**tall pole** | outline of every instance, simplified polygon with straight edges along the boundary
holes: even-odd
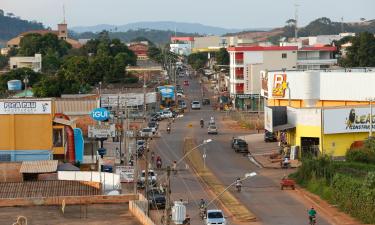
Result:
[[[296,2],[295,7],[295,41],[297,41],[298,35],[298,6],[299,6]]]
[[[146,199],[148,199],[149,179],[148,180],[149,176],[148,172],[149,170],[149,159],[148,161],[149,156],[148,156],[149,154],[148,139],[147,137],[145,145],[146,143],[145,160],[146,165],[145,168],[145,195]],[[149,215],[149,207],[147,207],[148,211],[147,209],[147,215]]]
[[[146,86],[147,88],[146,83],[146,73],[145,71],[143,78],[143,92],[144,98],[143,111],[144,123],[146,120],[146,112],[147,108],[146,103]]]
[[[164,225],[170,225],[170,218],[171,204],[170,197],[171,193],[170,182],[170,175],[171,169],[169,165],[167,168],[167,179],[166,196],[166,206],[164,212]]]
[[[369,136],[371,139],[372,135],[372,103],[373,99],[372,97],[369,101],[370,105],[370,127]]]

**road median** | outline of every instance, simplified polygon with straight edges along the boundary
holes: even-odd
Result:
[[[187,157],[187,158],[197,174],[208,187],[215,196],[221,195],[218,199],[228,212],[233,216],[234,220],[241,222],[249,222],[256,221],[255,215],[246,208],[234,195],[227,191],[222,194],[221,193],[225,190],[226,186],[222,183],[220,181],[208,167],[204,168],[204,164],[200,152],[197,150],[193,150]],[[184,143],[184,152],[185,154],[195,147],[196,145],[195,141],[191,138],[185,138]]]

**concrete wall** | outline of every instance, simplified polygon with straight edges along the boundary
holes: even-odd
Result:
[[[133,215],[137,218],[140,223],[144,225],[155,225],[155,223],[146,215],[147,208],[144,208],[145,202],[148,207],[147,200],[144,199],[143,195],[139,194],[139,201],[130,201],[129,204],[129,209]]]
[[[9,163],[0,163],[0,182],[22,182],[23,180],[22,174],[20,172],[21,163],[17,162],[11,162]]]

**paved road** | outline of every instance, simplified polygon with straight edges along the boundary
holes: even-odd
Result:
[[[219,131],[219,135],[208,135],[206,128],[203,129],[199,127],[199,121],[201,117],[207,122],[212,115],[216,118],[221,118],[221,113],[212,111],[210,107],[203,107],[203,109],[185,113],[185,116],[176,120],[172,127],[172,131],[169,135],[164,132],[165,128],[165,124],[161,123],[162,138],[153,141],[155,149],[161,155],[165,162],[171,163],[182,157],[182,150],[183,138],[187,136],[191,136],[195,138],[198,143],[206,139],[211,138],[215,140],[206,146],[207,154],[206,164],[226,186],[233,182],[237,177],[242,176],[248,172],[255,171],[260,175],[243,182],[244,187],[242,193],[236,193],[233,187],[230,191],[242,201],[244,205],[254,212],[261,224],[270,225],[296,225],[307,224],[307,209],[309,206],[305,204],[291,191],[281,191],[278,185],[278,181],[282,175],[280,170],[271,170],[261,169],[249,161],[247,157],[241,154],[235,154],[230,147],[230,139],[234,136],[242,135],[246,133],[236,130],[225,129],[221,120],[217,119]],[[176,200],[180,198],[188,200],[187,209],[193,220],[191,224],[202,224],[197,215],[198,211],[198,202],[200,198],[208,199],[208,195],[203,186],[190,170],[184,170],[172,178],[172,197]],[[189,89],[185,88],[185,93],[192,99],[200,99],[201,94],[199,84],[195,81],[190,81]],[[318,224],[327,225],[330,224],[318,216]],[[193,124],[193,128],[188,128],[188,124]],[[208,208],[217,208],[217,205],[213,205]],[[184,169],[184,163],[178,166]]]

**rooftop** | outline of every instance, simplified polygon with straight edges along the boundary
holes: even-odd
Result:
[[[47,173],[56,172],[57,170],[58,161],[56,160],[42,160],[38,161],[26,161],[22,162],[20,170],[20,173]]]

